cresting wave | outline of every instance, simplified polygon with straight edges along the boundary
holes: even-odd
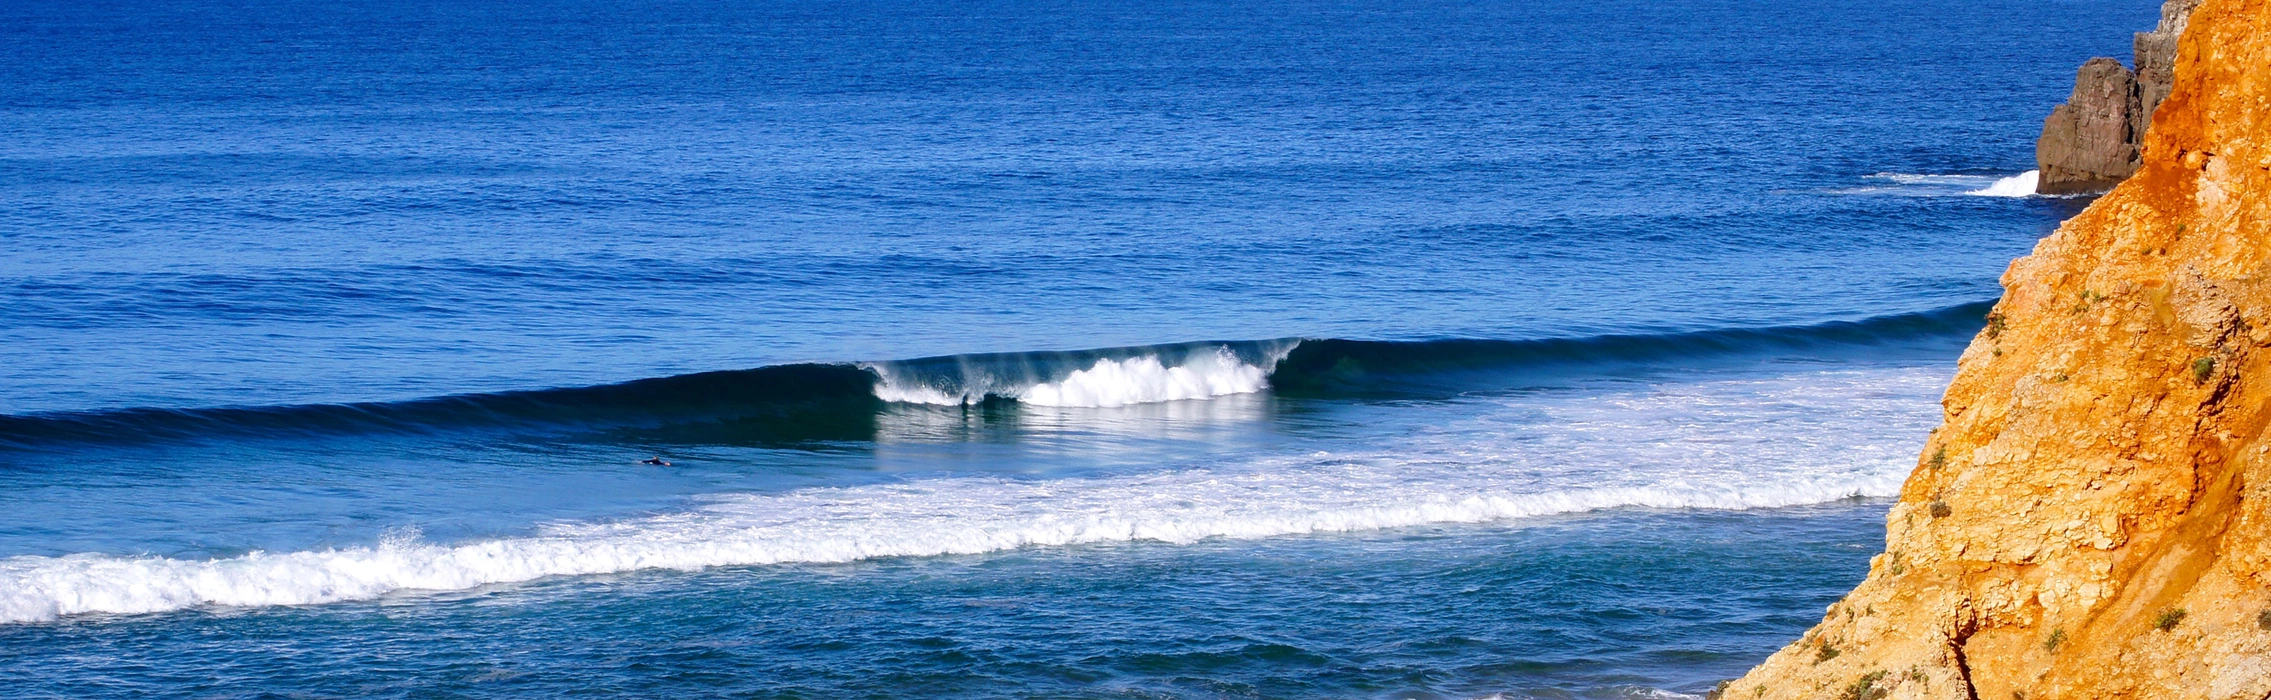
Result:
[[[1075,351],[977,354],[855,364],[797,364],[652,378],[611,385],[460,395],[392,402],[205,408],[150,408],[0,416],[0,449],[32,450],[60,444],[138,443],[233,438],[284,438],[373,433],[428,433],[486,427],[571,429],[679,426],[724,421],[786,441],[858,439],[888,403],[951,405],[1003,403],[1100,408],[1251,393],[1269,389],[1308,397],[1484,386],[1536,375],[1672,360],[1684,362],[1826,348],[1953,340],[1978,332],[1991,301],[1921,312],[1809,325],[1527,340],[1380,341],[1325,339],[1207,342]]]
[[[455,590],[555,576],[993,552],[1024,547],[1143,541],[1186,543],[1209,538],[1252,538],[1506,520],[1619,507],[1750,509],[1894,495],[1913,460],[1910,444],[1938,415],[1932,399],[1946,378],[1940,369],[1894,368],[1862,371],[1815,371],[1574,395],[1562,392],[1491,400],[1476,421],[1415,434],[1361,451],[1259,456],[1238,462],[1129,474],[1051,480],[966,477],[709,496],[683,512],[619,521],[551,524],[524,536],[443,545],[400,536],[372,546],[198,560],[109,555],[21,556],[0,560],[0,621],[23,623],[89,613],[152,613],[203,606],[276,606],[362,600],[406,590]]]
[[[1085,368],[1073,370],[1059,378],[1029,364],[981,363],[960,357],[952,373],[925,372],[915,363],[876,363],[865,366],[879,376],[874,394],[883,401],[940,405],[963,405],[1003,399],[1041,406],[1110,408],[1134,404],[1196,399],[1259,392],[1268,386],[1268,366],[1275,366],[1295,344],[1282,341],[1244,344],[1248,354],[1259,356],[1250,360],[1228,345],[1188,349],[1165,359],[1162,349],[1147,349],[1147,354],[1129,357],[1099,357]],[[1001,376],[1005,368],[1026,368],[1009,377]]]

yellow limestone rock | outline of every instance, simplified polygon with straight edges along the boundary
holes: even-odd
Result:
[[[1943,401],[1946,423],[1932,434],[1888,519],[1887,550],[1872,561],[1869,577],[1802,638],[1716,693],[1730,700],[1793,698],[2000,700],[2072,698],[2271,698],[2271,381],[2271,0],[2205,0],[2180,38],[2173,91],[2153,117],[2139,172],[2044,240],[2004,274],[2005,296],[1966,352]]]

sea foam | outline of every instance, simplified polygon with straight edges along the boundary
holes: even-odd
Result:
[[[618,523],[552,526],[540,535],[445,546],[392,540],[379,546],[198,560],[84,554],[61,557],[17,557],[0,562],[0,622],[27,622],[85,613],[150,613],[203,605],[276,606],[368,599],[403,589],[454,590],[555,576],[661,569],[695,570],[718,566],[843,562],[880,557],[983,553],[1025,547],[1147,540],[1172,543],[1498,520],[1617,507],[1754,508],[1815,503],[1847,497],[1892,495],[1899,481],[1890,474],[1735,484],[1584,488],[1533,493],[1402,483],[1388,475],[1353,466],[1338,473],[1232,474],[1195,470],[1139,478],[1034,482],[997,479],[968,479],[899,486],[814,490],[783,495],[730,497],[686,513]]]
[[[1220,347],[1190,354],[1171,364],[1157,355],[1098,359],[1085,368],[1073,370],[1061,378],[1018,380],[1006,379],[979,368],[964,368],[951,388],[885,364],[867,365],[879,378],[874,391],[878,398],[893,402],[944,405],[970,404],[993,396],[1041,406],[1109,408],[1137,404],[1199,399],[1258,392],[1269,386],[1265,366],[1244,362],[1227,348]]]
[[[2036,195],[2039,178],[2039,171],[2031,170],[2012,176],[1998,179],[1987,187],[1966,192],[1971,195],[1997,197],[2023,197]]]
[[[1841,194],[1861,194],[1932,197],[1953,196],[2020,197],[2035,196],[2039,171],[2030,171],[2006,177],[1959,174],[1897,173],[1884,172],[1867,175],[1864,179],[1890,184],[1863,186],[1832,191]]]

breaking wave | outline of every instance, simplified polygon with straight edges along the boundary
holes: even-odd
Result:
[[[2020,174],[1998,179],[1985,188],[1970,191],[1965,194],[1994,197],[2024,197],[2036,195],[2040,171],[2032,170]]]
[[[1922,312],[1809,325],[1519,340],[1452,339],[1404,341],[1293,339],[1188,343],[1084,350],[959,355],[883,362],[784,365],[653,378],[608,385],[448,396],[392,402],[200,408],[148,408],[0,416],[0,449],[37,449],[60,443],[114,443],[378,433],[422,433],[479,428],[645,429],[665,441],[700,435],[722,423],[735,439],[794,441],[863,439],[879,412],[892,403],[942,405],[1018,404],[1102,408],[1248,394],[1268,389],[1308,396],[1365,395],[1423,387],[1429,390],[1482,388],[1527,377],[1667,361],[1691,364],[1717,358],[1903,343],[1950,344],[1977,332],[1991,303],[1981,302]]]
[[[1268,386],[1268,366],[1275,364],[1292,345],[1284,342],[1281,348],[1261,348],[1262,359],[1252,362],[1240,358],[1229,345],[1185,353],[1180,358],[1164,359],[1156,353],[1122,358],[1102,357],[1057,379],[1038,379],[1031,374],[1015,379],[996,379],[992,371],[965,366],[945,382],[927,381],[911,368],[883,363],[867,365],[879,376],[874,394],[883,401],[940,405],[958,405],[1005,399],[1040,406],[1109,408],[1137,404],[1209,398],[1262,391]]]
[[[1863,177],[1873,184],[1833,191],[1840,194],[1850,194],[1933,197],[1954,196],[2019,197],[2035,196],[2039,172],[2030,170],[2016,175],[2004,176],[1972,174],[1875,173]]]

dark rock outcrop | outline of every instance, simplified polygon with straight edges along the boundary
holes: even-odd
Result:
[[[2078,72],[2075,86],[2066,104],[2059,105],[2046,120],[2037,147],[2039,176],[2038,193],[2065,194],[2108,190],[2135,172],[2141,161],[2141,148],[2153,113],[2169,93],[2173,82],[2176,43],[2199,0],[2166,0],[2157,29],[2136,34],[2133,45],[2137,63],[2135,72],[2125,67],[2116,59],[2101,57],[2087,60]]]
[[[2037,159],[2040,172],[2037,191],[2048,195],[2109,189],[2134,173],[2138,165],[2137,125],[2142,122],[2139,92],[2133,73],[2114,58],[2092,58],[2078,70],[2076,84],[2067,102],[2054,108],[2037,143]]]

